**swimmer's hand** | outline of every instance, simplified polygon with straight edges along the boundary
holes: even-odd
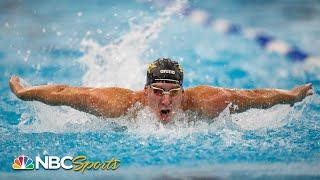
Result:
[[[21,98],[23,94],[25,88],[21,85],[19,77],[14,75],[14,76],[11,77],[9,81],[9,85],[11,89],[11,90],[17,97]]]
[[[302,101],[305,97],[312,95],[313,95],[313,88],[311,83],[307,84],[301,86],[295,87],[295,88],[291,90],[291,94],[294,96],[295,100],[293,103]]]

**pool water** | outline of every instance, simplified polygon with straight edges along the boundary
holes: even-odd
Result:
[[[263,179],[278,178],[319,178],[320,160],[320,73],[319,68],[303,62],[292,62],[280,55],[265,51],[252,41],[240,36],[219,34],[207,28],[192,23],[178,11],[186,5],[203,9],[216,18],[226,19],[244,26],[260,29],[316,56],[320,56],[319,50],[320,44],[320,3],[316,1],[272,1],[268,2],[242,1],[172,1],[167,7],[160,3],[145,1],[96,1],[85,2],[23,1],[6,1],[0,2],[0,123],[1,178],[42,178],[46,176],[67,178],[71,175],[77,178],[104,177],[125,179],[174,178],[259,178]],[[170,57],[180,62],[184,68],[185,76],[184,88],[205,84],[230,88],[275,88],[290,89],[298,85],[312,82],[315,94],[292,106],[286,105],[277,105],[267,110],[251,109],[243,113],[230,115],[226,110],[215,120],[197,118],[195,123],[186,123],[187,117],[182,114],[180,120],[169,126],[160,125],[146,108],[138,112],[137,118],[124,117],[112,119],[103,119],[66,107],[53,107],[37,102],[23,102],[13,95],[8,86],[8,78],[14,74],[20,76],[27,85],[54,84],[64,84],[95,87],[116,86],[138,90],[144,88],[146,65],[159,57]],[[90,170],[83,173],[62,170],[52,171],[41,170],[27,171],[12,170],[12,164],[15,158],[22,154],[32,157],[50,155],[54,155],[59,157],[85,155],[92,161],[101,161],[115,157],[121,161],[120,167],[115,171]]]

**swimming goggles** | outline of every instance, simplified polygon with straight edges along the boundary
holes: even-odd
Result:
[[[174,97],[178,95],[180,90],[181,90],[181,87],[168,90],[165,90],[161,88],[156,87],[152,85],[149,86],[152,88],[154,94],[160,96],[162,96],[166,94],[171,95],[169,96]]]

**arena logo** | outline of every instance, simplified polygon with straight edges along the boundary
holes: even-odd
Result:
[[[44,160],[39,156],[35,156],[35,162],[30,158],[29,157],[24,155],[21,155],[14,159],[13,165],[12,163],[12,168],[16,170],[32,170],[34,169],[39,170],[41,166],[44,170],[54,170],[62,168],[66,170],[70,170],[73,169],[74,171],[78,171],[83,173],[86,170],[94,169],[95,170],[99,169],[104,170],[114,170],[118,169],[120,165],[120,161],[114,158],[107,160],[103,162],[98,161],[94,162],[88,161],[86,156],[76,156],[78,157],[65,156],[61,158],[57,156],[44,156]]]
[[[175,74],[175,71],[171,70],[160,70],[160,73],[164,74],[162,73],[171,74]]]

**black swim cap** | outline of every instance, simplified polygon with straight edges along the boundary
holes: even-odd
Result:
[[[146,86],[156,82],[163,81],[165,82],[179,84],[181,87],[183,83],[183,70],[179,63],[168,58],[161,58],[148,65],[147,75]]]

